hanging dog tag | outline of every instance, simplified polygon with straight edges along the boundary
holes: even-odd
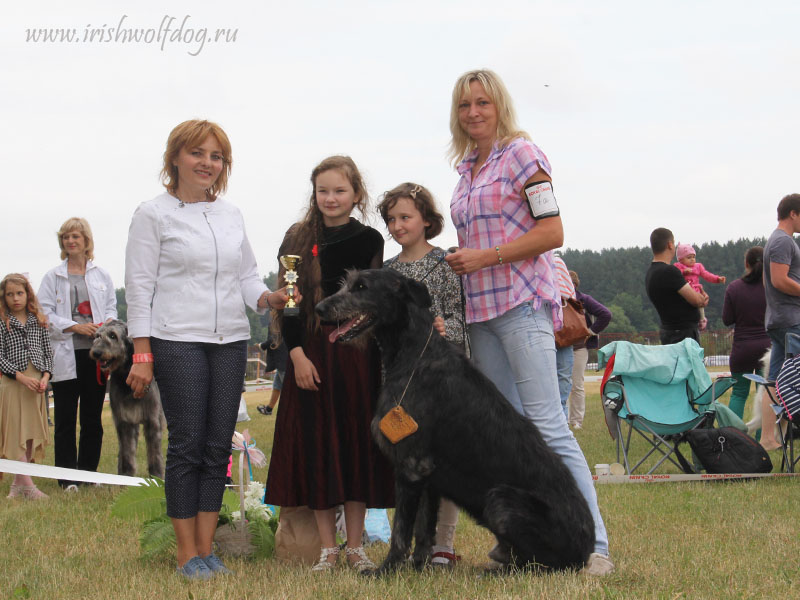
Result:
[[[400,406],[397,406],[392,409],[381,419],[379,424],[381,432],[385,435],[390,442],[394,444],[407,437],[417,431],[418,425],[410,415]]]

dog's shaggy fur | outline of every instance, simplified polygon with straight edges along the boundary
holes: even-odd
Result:
[[[452,344],[432,330],[431,300],[425,286],[390,270],[367,270],[349,273],[341,290],[316,306],[317,313],[326,321],[347,321],[330,337],[348,341],[371,331],[380,346],[385,375],[371,432],[396,469],[396,507],[389,552],[379,571],[384,572],[400,566],[411,549],[412,530],[416,541],[412,557],[415,567],[422,568],[429,560],[434,539],[439,498],[449,498],[495,535],[500,546],[493,556],[507,556],[508,566],[537,566],[556,569],[580,569],[593,550],[595,540],[593,517],[570,472],[557,455],[549,449],[535,426],[516,412],[494,385]],[[402,406],[420,426],[413,434],[393,445],[379,430],[380,419],[402,399]]]
[[[764,387],[760,385],[756,385],[756,393],[754,399],[753,411],[751,420],[747,422],[748,434],[753,435],[762,427],[762,419],[761,408],[765,392]],[[768,350],[759,361],[762,368],[762,376],[767,377],[771,358],[771,350]]]
[[[110,377],[109,393],[111,410],[119,441],[118,473],[122,475],[134,476],[136,472],[136,456],[139,434],[139,425],[142,424],[147,447],[148,471],[152,477],[164,478],[164,459],[162,451],[162,435],[164,427],[164,420],[159,391],[154,379],[150,385],[149,391],[140,399],[134,398],[132,390],[126,383],[132,363],[133,343],[127,332],[127,324],[118,320],[113,320],[101,326],[97,331],[89,354]]]
[[[754,397],[753,411],[751,420],[746,423],[748,430],[748,434],[755,436],[756,432],[762,428],[762,406],[763,402],[770,402],[770,398],[766,397],[766,392],[764,387],[760,385],[756,385],[756,393]],[[790,423],[786,419],[782,419],[774,425],[774,439],[779,440],[781,434],[785,437]],[[771,358],[771,350],[768,350],[759,361],[762,368],[762,376],[767,377]]]

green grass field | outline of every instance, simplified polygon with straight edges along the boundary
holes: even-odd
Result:
[[[464,558],[452,572],[404,570],[388,578],[376,580],[360,578],[344,567],[328,574],[311,574],[306,568],[282,565],[276,561],[227,560],[236,576],[189,584],[174,574],[174,557],[145,561],[138,557],[139,523],[110,517],[109,507],[119,489],[113,486],[85,488],[75,495],[61,492],[54,481],[40,479],[37,483],[51,498],[36,503],[5,499],[12,477],[6,474],[0,485],[0,545],[5,548],[0,569],[0,598],[116,598],[223,599],[292,598],[458,599],[477,598],[793,598],[800,593],[800,536],[798,526],[800,481],[792,478],[743,482],[710,482],[597,485],[597,492],[609,533],[617,574],[597,580],[572,573],[534,576],[526,573],[502,577],[482,577],[481,567],[494,541],[491,535],[462,514],[457,533],[457,552]],[[614,446],[602,418],[597,383],[587,383],[587,415],[584,429],[575,433],[591,465],[615,461]],[[262,450],[269,455],[275,418],[258,414],[255,406],[266,401],[267,391],[246,394],[251,421],[240,424],[240,429],[248,428]],[[100,471],[115,472],[117,446],[109,409],[104,410],[106,432]],[[386,552],[385,544],[370,546],[367,553],[378,562]],[[139,453],[140,475],[145,464],[143,444]],[[255,478],[265,479],[267,469],[259,469]],[[52,447],[48,447],[46,463],[52,464]]]

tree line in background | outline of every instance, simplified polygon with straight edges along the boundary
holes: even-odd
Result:
[[[659,330],[658,316],[647,296],[644,282],[646,273],[652,260],[652,250],[648,247],[605,249],[601,251],[565,249],[560,254],[569,269],[577,272],[580,279],[580,290],[590,295],[609,308],[613,316],[606,333],[629,333]],[[706,308],[706,317],[709,322],[708,329],[725,329],[721,317],[726,286],[744,274],[744,255],[751,246],[764,246],[766,238],[761,237],[727,242],[723,244],[712,242],[698,245],[694,244],[698,262],[702,263],[708,271],[727,278],[726,284],[713,284],[701,280],[704,289],[709,295],[709,304]]]
[[[606,332],[611,333],[632,333],[657,330],[659,326],[657,313],[647,297],[644,284],[645,275],[652,259],[652,253],[649,247],[613,248],[598,251],[564,249],[561,255],[569,269],[578,272],[580,279],[580,290],[592,296],[611,310],[613,318]],[[710,272],[727,277],[726,284],[701,283],[711,299],[705,313],[709,323],[709,329],[725,329],[721,319],[725,287],[744,273],[744,254],[752,246],[763,246],[766,241],[764,237],[732,241],[722,244],[712,242],[694,246],[698,259]],[[269,315],[258,315],[248,308],[247,312],[251,329],[251,344],[258,344],[267,338]],[[124,288],[116,289],[119,318],[126,321],[127,309]],[[277,273],[271,271],[264,281],[271,290],[277,289]]]

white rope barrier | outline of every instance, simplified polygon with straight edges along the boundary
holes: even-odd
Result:
[[[71,469],[4,459],[0,459],[0,472],[18,475],[25,475],[36,477],[112,485],[136,486],[147,485],[147,481],[143,478]]]
[[[87,471],[0,459],[0,472],[12,474],[26,475],[34,477],[114,485],[134,486],[147,485],[147,479],[113,474]],[[592,475],[593,481],[597,484],[629,484],[704,481],[737,480],[775,478],[791,478],[800,477],[800,473],[747,473],[713,474],[697,474]]]

